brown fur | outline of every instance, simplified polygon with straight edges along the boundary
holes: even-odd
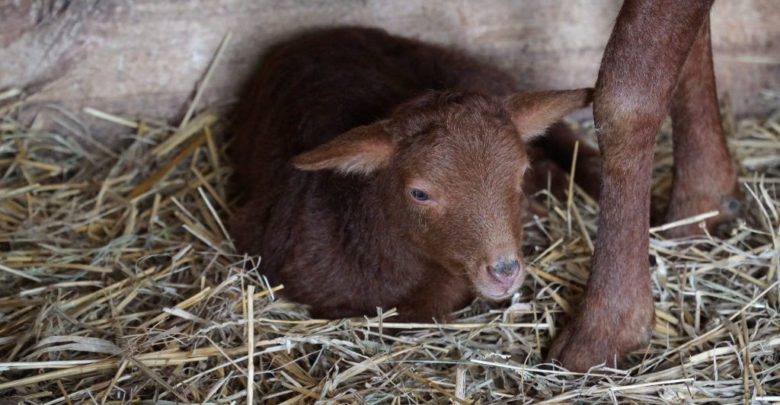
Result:
[[[235,181],[246,198],[232,220],[231,232],[239,251],[262,255],[261,271],[274,283],[284,283],[287,298],[310,305],[314,317],[337,317],[375,314],[377,308],[398,307],[401,320],[429,321],[432,317],[443,318],[478,294],[495,300],[509,296],[520,286],[524,275],[519,247],[522,235],[523,177],[529,162],[525,142],[573,109],[588,105],[590,90],[518,93],[508,75],[458,52],[364,28],[338,28],[305,33],[272,48],[263,59],[256,80],[241,107],[233,148],[236,170]],[[427,192],[429,199],[417,202],[412,195],[414,189]]]
[[[599,223],[592,272],[578,313],[556,338],[548,355],[568,368],[581,371],[603,362],[611,366],[619,365],[627,352],[646,345],[651,335],[654,312],[648,265],[650,186],[654,139],[663,119],[672,108],[675,150],[674,182],[666,220],[671,221],[719,208],[722,215],[706,222],[710,229],[735,214],[736,173],[724,139],[718,111],[711,55],[708,14],[713,0],[659,0],[655,1],[625,0],[605,52],[596,87],[594,111],[600,150],[602,154]],[[671,232],[676,236],[701,232],[695,225]]]

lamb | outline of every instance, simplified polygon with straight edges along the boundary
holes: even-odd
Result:
[[[231,232],[239,251],[262,256],[261,271],[274,283],[283,283],[286,298],[309,305],[312,316],[332,318],[375,314],[378,308],[398,308],[400,321],[427,321],[443,318],[478,295],[494,301],[509,297],[519,288],[525,275],[520,248],[525,203],[524,177],[534,175],[529,154],[543,156],[526,144],[570,112],[588,105],[593,93],[588,89],[520,93],[509,75],[461,52],[391,35],[377,29],[348,27],[308,31],[271,48],[265,55],[253,82],[237,113],[238,120],[232,148],[235,165],[235,185],[245,198],[232,219]],[[555,125],[555,133],[569,145],[574,138],[563,125]]]

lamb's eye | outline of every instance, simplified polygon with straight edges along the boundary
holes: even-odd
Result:
[[[413,189],[409,192],[414,200],[419,201],[425,201],[429,199],[429,195],[425,192],[421,190],[417,189]]]

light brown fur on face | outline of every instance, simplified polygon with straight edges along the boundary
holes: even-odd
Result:
[[[393,222],[401,225],[399,231],[421,248],[427,259],[436,262],[449,272],[467,275],[478,294],[490,299],[504,298],[514,293],[522,281],[520,245],[522,238],[522,179],[529,162],[523,141],[502,105],[491,98],[476,95],[458,96],[454,94],[443,94],[431,99],[431,103],[440,103],[429,117],[403,112],[399,120],[429,120],[428,130],[399,142],[398,149],[387,170],[391,176],[402,173],[396,194],[405,196],[404,201],[389,202],[388,212],[406,203],[409,211],[396,213]],[[487,267],[503,262],[518,262],[517,270],[503,277],[492,275]],[[414,189],[422,190],[430,196],[425,202],[415,201],[409,194]],[[407,223],[418,223],[419,227],[407,227]],[[398,129],[409,125],[399,121]]]
[[[443,319],[477,295],[493,300],[507,298],[520,287],[524,275],[521,252],[524,174],[531,163],[525,143],[572,110],[588,105],[591,90],[518,93],[508,75],[458,52],[362,28],[339,28],[306,33],[273,47],[263,59],[255,83],[242,106],[233,147],[236,166],[236,185],[243,189],[246,198],[232,220],[231,233],[240,251],[263,256],[262,270],[272,282],[285,284],[284,296],[309,305],[315,317],[338,317],[376,314],[376,308],[398,308],[400,321],[429,321],[432,317]]]

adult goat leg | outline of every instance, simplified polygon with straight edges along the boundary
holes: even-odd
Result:
[[[736,216],[739,206],[738,201],[734,198],[738,190],[736,170],[727,146],[718,109],[717,94],[713,69],[709,22],[708,17],[700,31],[686,61],[673,96],[671,111],[673,123],[674,151],[674,177],[669,205],[664,220],[670,222],[715,210],[719,211],[719,215],[705,222],[710,231],[719,224]],[[697,223],[669,230],[666,236],[677,237],[702,233]]]
[[[655,136],[669,110],[672,94],[690,50],[710,10],[712,0],[659,0],[655,1],[625,0],[604,53],[596,87],[594,113],[602,159],[602,177],[597,242],[591,274],[578,312],[556,337],[548,356],[571,370],[585,370],[594,365],[605,362],[610,366],[619,366],[626,353],[648,343],[652,331],[654,312],[648,262],[650,186]]]
[[[571,167],[575,145],[579,142],[575,174],[575,182],[590,196],[595,199],[599,198],[601,175],[601,157],[599,151],[589,145],[577,136],[565,122],[558,122],[550,127],[545,135],[534,141],[533,145],[537,146],[543,150],[545,155],[564,172],[568,173]]]

